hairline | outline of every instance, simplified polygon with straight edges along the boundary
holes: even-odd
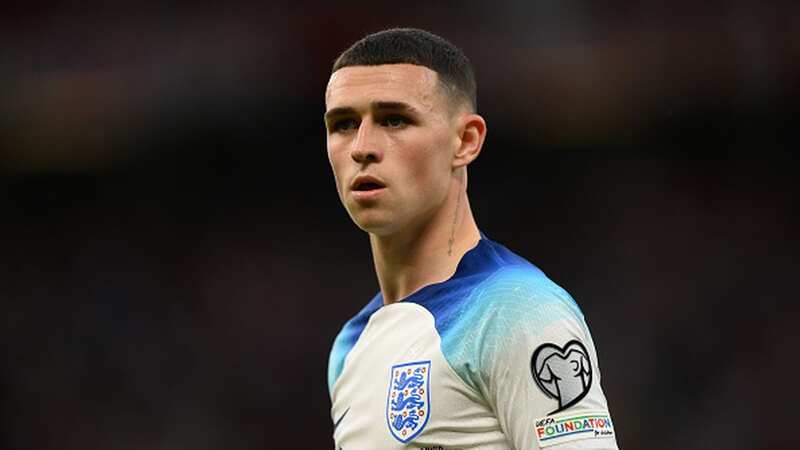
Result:
[[[448,84],[442,74],[427,65],[413,62],[391,62],[382,64],[351,64],[338,67],[330,73],[332,77],[339,70],[351,67],[373,67],[386,66],[411,65],[428,69],[436,75],[436,85],[444,97],[446,102],[447,112],[454,117],[460,109],[464,109],[467,113],[477,113],[471,101],[463,91],[453,84]]]

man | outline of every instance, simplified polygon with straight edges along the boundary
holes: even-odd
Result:
[[[534,266],[479,232],[467,196],[467,167],[480,153],[487,131],[484,119],[476,113],[476,86],[471,65],[459,49],[436,35],[417,29],[392,29],[369,35],[344,52],[335,62],[326,93],[327,150],[340,199],[354,222],[369,235],[380,292],[345,325],[333,344],[328,375],[336,447],[346,450],[427,449],[616,449],[615,434],[602,390],[594,345],[581,312],[571,297]]]

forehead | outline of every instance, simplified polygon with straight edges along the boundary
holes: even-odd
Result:
[[[325,100],[328,109],[340,107],[350,107],[357,108],[368,105],[373,101],[403,102],[425,111],[434,109],[442,96],[438,88],[438,74],[426,67],[409,64],[390,64],[374,66],[353,66],[340,69],[332,74],[327,87]]]

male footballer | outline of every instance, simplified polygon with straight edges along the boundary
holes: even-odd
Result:
[[[326,107],[327,150],[340,199],[355,224],[369,235],[380,292],[342,328],[331,350],[328,376],[336,449],[348,450],[433,449],[452,450],[617,449],[614,425],[603,393],[595,346],[581,311],[573,299],[532,264],[480,232],[471,211],[467,193],[467,168],[481,152],[488,127],[476,108],[476,84],[471,64],[459,49],[439,36],[418,29],[391,29],[366,36],[340,55],[334,64],[325,95]]]

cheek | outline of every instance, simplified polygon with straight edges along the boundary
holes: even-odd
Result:
[[[447,143],[437,141],[429,142],[422,144],[418,152],[414,152],[414,159],[410,167],[411,171],[410,176],[414,179],[417,186],[427,194],[439,197],[438,194],[445,190],[449,184],[450,178],[448,151]]]
[[[331,147],[329,144],[327,153],[329,162],[331,166],[334,177],[335,183],[338,191],[341,192],[341,180],[343,176],[340,172],[343,166],[342,161],[342,152],[335,147]]]

